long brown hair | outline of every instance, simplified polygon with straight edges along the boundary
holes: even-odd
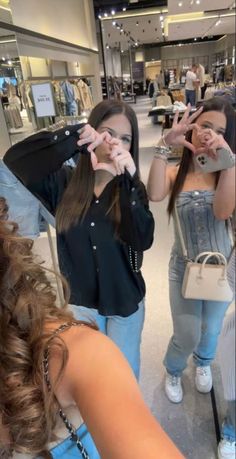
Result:
[[[91,165],[90,154],[81,154],[79,160],[78,164],[74,172],[71,180],[63,195],[61,202],[58,207],[56,215],[57,229],[60,232],[66,232],[70,227],[78,222],[83,220],[91,204],[93,196],[95,180],[95,175]],[[130,152],[133,158],[138,173],[139,175],[139,139],[137,118],[135,113],[129,105],[121,101],[115,100],[104,100],[95,106],[90,115],[88,122],[94,129],[97,129],[101,123],[116,114],[125,114],[131,125],[132,139]],[[111,191],[110,204],[107,212],[115,224],[116,228],[118,228],[120,220],[119,195],[119,188],[118,181],[115,180]]]
[[[57,422],[58,404],[54,394],[55,385],[59,380],[66,363],[68,355],[67,349],[62,339],[57,340],[54,344],[60,348],[62,357],[60,370],[53,386],[53,390],[49,393],[45,384],[42,366],[45,346],[51,335],[50,324],[57,322],[61,324],[74,320],[65,303],[64,307],[59,309],[56,305],[56,295],[51,286],[45,271],[34,259],[32,253],[32,240],[17,237],[17,227],[15,223],[6,221],[7,206],[4,199],[0,197],[0,382],[0,456],[6,458],[10,457],[13,450],[22,453],[40,455],[48,458],[47,443],[53,439],[53,430]],[[8,439],[4,438],[4,432],[8,434]],[[47,323],[47,331],[44,327]]]
[[[224,113],[226,117],[226,129],[224,137],[231,149],[234,153],[235,147],[235,114],[233,109],[229,102],[223,97],[215,97],[204,102],[202,111],[199,116],[201,116],[202,113],[210,111],[215,111]],[[173,211],[176,199],[182,188],[185,181],[187,175],[193,164],[192,153],[187,147],[184,147],[182,158],[180,163],[179,168],[173,188],[170,197],[167,210],[170,217]],[[192,132],[189,132],[186,136],[186,140],[191,142],[192,136]]]

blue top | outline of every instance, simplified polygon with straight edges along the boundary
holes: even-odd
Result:
[[[196,190],[192,191],[186,191],[180,192],[176,200],[176,205],[182,231],[188,255],[188,258],[193,259],[200,253],[205,251],[220,252],[228,258],[231,252],[231,243],[226,222],[225,220],[220,220],[215,217],[213,211],[213,200],[215,191],[199,190],[201,191]],[[183,256],[183,253],[177,228],[176,219],[175,215],[173,213],[175,241],[171,251],[179,256]]]

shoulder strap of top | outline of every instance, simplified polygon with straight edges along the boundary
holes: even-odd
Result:
[[[54,338],[67,329],[71,328],[73,326],[83,326],[86,324],[75,322],[69,322],[62,325],[55,330],[53,332],[50,338],[44,351],[43,365],[43,369],[45,381],[48,389],[50,391],[52,390],[50,381],[49,372],[49,365],[50,347]],[[82,459],[89,459],[89,456],[80,439],[73,425],[71,424],[66,415],[63,411],[61,407],[59,409],[59,414],[71,436],[71,440],[75,442],[77,447],[81,454]]]

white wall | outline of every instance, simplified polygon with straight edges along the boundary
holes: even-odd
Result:
[[[72,43],[89,48],[97,49],[95,21],[92,4],[92,0],[10,0],[10,6],[12,10],[12,19],[14,24],[24,28]]]

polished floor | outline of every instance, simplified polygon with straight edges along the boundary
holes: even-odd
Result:
[[[155,240],[151,249],[145,253],[143,271],[147,286],[146,307],[146,316],[142,342],[141,375],[140,383],[142,392],[147,403],[155,416],[180,449],[186,459],[212,459],[216,458],[217,445],[210,393],[203,395],[198,393],[194,386],[194,369],[191,359],[183,377],[184,393],[184,399],[181,404],[175,405],[169,402],[164,393],[163,387],[165,371],[162,362],[168,342],[172,332],[172,325],[168,295],[168,278],[167,274],[169,254],[173,239],[172,225],[168,223],[166,211],[167,201],[150,205],[156,221]],[[161,129],[159,125],[152,125],[151,120],[147,115],[148,111],[151,106],[149,98],[137,98],[137,104],[131,104],[137,113],[140,132],[140,160],[142,180],[146,183],[149,169],[153,156],[154,146],[160,136]],[[220,422],[222,421],[225,410],[225,406],[219,368],[216,361],[213,365],[214,386]],[[46,234],[44,232],[36,243],[36,250],[40,253],[42,258],[47,259],[49,265],[51,264]]]

